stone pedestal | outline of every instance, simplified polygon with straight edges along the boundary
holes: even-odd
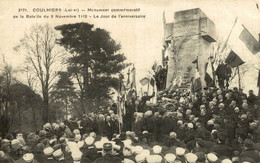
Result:
[[[207,63],[210,51],[210,44],[215,41],[216,37],[215,26],[213,22],[198,8],[195,9],[187,10],[175,12],[174,17],[174,22],[172,23],[166,24],[165,35],[165,40],[169,43],[168,51],[169,49],[169,57],[168,68],[166,89],[171,87],[172,83],[177,79],[178,85],[184,87],[189,87],[191,83],[191,79],[194,75],[196,70],[196,65],[191,62],[198,58],[198,63],[199,71],[201,79],[204,79],[205,73],[205,64]],[[202,86],[205,87],[206,85],[205,81],[202,80]]]

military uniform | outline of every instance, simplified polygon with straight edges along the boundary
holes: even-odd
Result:
[[[85,153],[83,153],[83,158],[87,158],[91,160],[92,161],[94,161],[99,158],[103,156],[102,155],[99,151],[99,154],[98,152],[92,145],[90,148],[89,146]]]

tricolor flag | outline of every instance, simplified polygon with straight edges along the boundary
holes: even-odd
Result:
[[[237,21],[237,22],[232,29],[230,33],[230,38],[228,42],[230,46],[231,44],[232,49],[226,59],[226,63],[227,63],[232,67],[236,67],[244,63],[244,62],[248,62],[253,55],[251,54],[255,54],[259,52],[260,52],[260,44],[255,38],[244,25]],[[249,52],[247,52],[245,51],[249,50]]]
[[[225,61],[225,63],[229,65],[231,67],[233,67],[231,68],[237,67],[243,64],[244,63],[245,63],[232,49],[231,51],[227,57]]]
[[[195,75],[192,82],[192,89],[195,93],[196,92],[202,89],[201,78],[199,73],[198,58],[197,56],[197,59],[192,62],[194,64],[196,64],[196,70]],[[206,72],[204,80],[205,80],[207,87],[209,87],[214,86],[213,79],[213,73],[212,66],[211,62],[208,62],[207,66],[206,64]]]
[[[205,79],[208,87],[209,86],[215,86],[215,73],[214,68],[212,64],[211,57],[210,57],[206,66],[206,72]]]
[[[214,74],[213,75],[214,72],[212,64],[211,59],[209,59],[206,67],[206,71],[213,80]]]
[[[243,30],[241,32],[239,36],[239,38],[246,46],[252,54],[255,54],[259,52],[260,50],[260,44],[253,36],[245,27],[246,26],[242,25],[243,26]]]

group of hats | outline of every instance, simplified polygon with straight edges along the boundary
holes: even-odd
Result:
[[[163,148],[157,145],[153,147],[153,154],[150,155],[150,154],[149,150],[142,150],[144,149],[140,146],[136,146],[135,149],[136,156],[135,157],[136,162],[139,163],[144,162],[146,159],[147,163],[161,163],[163,158],[162,157],[160,154]],[[169,153],[164,156],[165,161],[172,163],[176,160],[177,156],[180,157],[185,157],[186,161],[189,163],[194,163],[196,162],[198,158],[195,154],[191,153],[189,153],[185,154],[185,149],[180,147],[176,148],[176,155]]]
[[[47,157],[52,156],[57,157],[55,158],[60,158],[58,157],[62,156],[63,152],[62,153],[61,149],[57,149],[55,152],[54,149],[52,147],[48,147],[44,149],[43,152]]]
[[[43,150],[44,154],[48,157],[53,156],[56,158],[58,158],[62,156],[63,154],[62,150],[60,149],[59,149],[55,151],[54,150],[52,147],[48,147]],[[72,154],[71,155],[74,161],[75,162],[79,162],[81,160],[82,156],[82,152],[79,150],[72,150]]]

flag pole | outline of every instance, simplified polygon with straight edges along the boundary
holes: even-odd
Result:
[[[228,41],[235,26],[235,25],[237,22],[238,17],[236,17],[235,21],[228,36],[225,42],[220,51],[220,53],[222,53],[226,46]]]
[[[122,114],[120,112],[121,107],[120,109],[120,96],[118,96],[118,104],[117,111],[118,115]],[[119,134],[121,134],[121,128],[120,119],[119,118],[122,118],[118,116],[118,123],[119,130]]]
[[[241,80],[240,75],[239,66],[237,66],[238,80],[239,91],[241,88]]]
[[[122,74],[119,74],[119,82],[118,91],[119,95],[118,96],[118,105],[117,110],[118,116],[118,120],[119,134],[121,134],[121,122],[119,122],[124,120],[122,120],[121,105],[121,96],[122,82]]]

